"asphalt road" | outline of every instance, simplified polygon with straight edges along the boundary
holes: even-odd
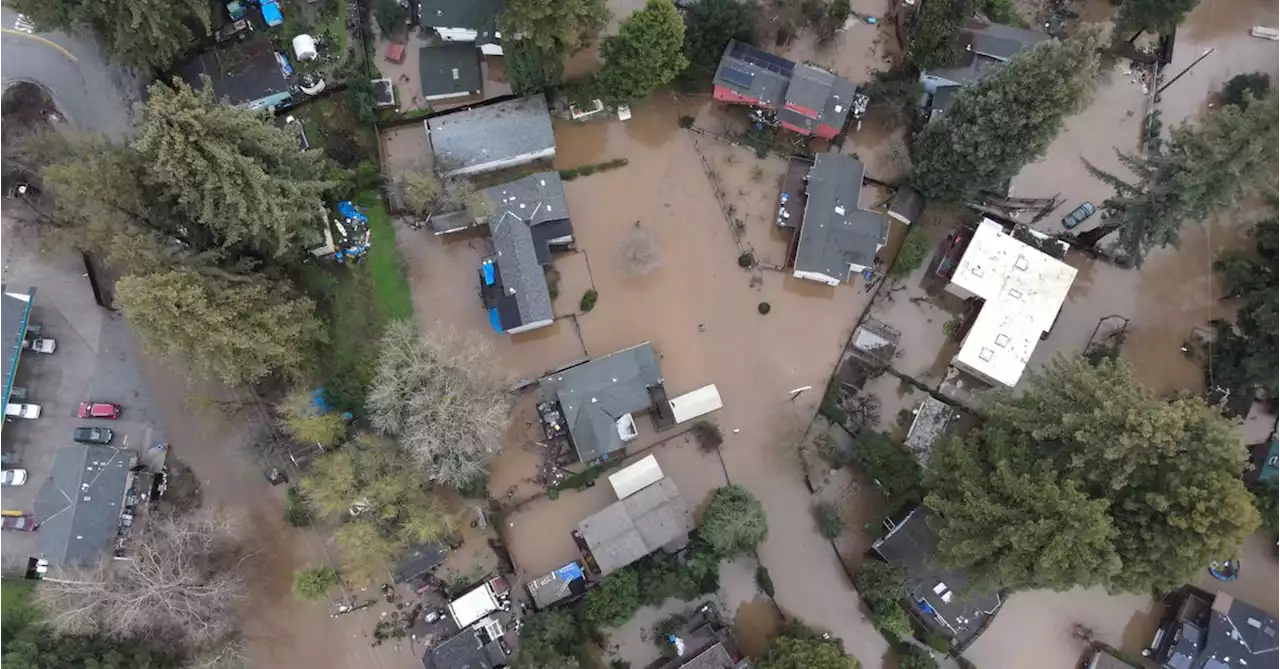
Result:
[[[20,20],[21,15],[7,7],[0,7],[0,26],[3,30],[0,40],[0,77],[5,87],[18,80],[38,83],[49,91],[59,111],[79,127],[117,139],[129,132],[132,106],[139,99],[142,86],[131,72],[110,62],[106,55],[90,37],[56,32],[40,32],[38,25],[29,33],[30,25]]]

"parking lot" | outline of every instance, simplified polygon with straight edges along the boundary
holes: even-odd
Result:
[[[137,371],[139,351],[121,316],[96,306],[80,255],[40,254],[6,220],[4,283],[15,290],[37,287],[29,322],[42,324],[44,335],[58,342],[54,354],[22,353],[14,385],[28,389],[27,402],[42,406],[40,418],[34,420],[18,418],[6,420],[3,430],[3,449],[17,457],[16,466],[26,469],[29,477],[23,486],[4,489],[3,509],[33,514],[35,496],[49,477],[56,448],[71,444],[72,430],[82,426],[110,427],[114,434],[113,445],[141,452],[165,438],[154,427],[150,396]],[[0,561],[7,570],[15,566],[25,568],[25,560],[36,553],[37,533],[7,532]],[[117,402],[125,406],[120,420],[80,420],[75,413],[81,400]]]

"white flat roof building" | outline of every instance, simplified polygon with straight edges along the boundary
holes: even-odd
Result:
[[[615,491],[617,498],[621,500],[662,479],[664,475],[654,455],[651,454],[609,476],[608,480]]]
[[[1064,262],[1018,240],[993,221],[983,219],[952,276],[948,291],[963,298],[980,297],[985,304],[966,335],[960,351],[952,361],[955,366],[986,381],[1011,387],[1017,384],[1042,335],[1053,325],[1078,271]]]
[[[479,586],[449,603],[448,609],[456,625],[461,629],[465,629],[501,607],[487,583]]]

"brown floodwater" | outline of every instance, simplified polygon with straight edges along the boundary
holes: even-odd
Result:
[[[770,641],[777,633],[782,622],[779,612],[773,602],[764,597],[758,597],[739,606],[733,618],[735,638],[742,653],[750,658],[759,658],[766,650]]]

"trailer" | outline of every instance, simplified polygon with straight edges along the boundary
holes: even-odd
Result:
[[[715,384],[710,384],[670,400],[669,405],[676,423],[683,423],[722,408],[723,404]]]

